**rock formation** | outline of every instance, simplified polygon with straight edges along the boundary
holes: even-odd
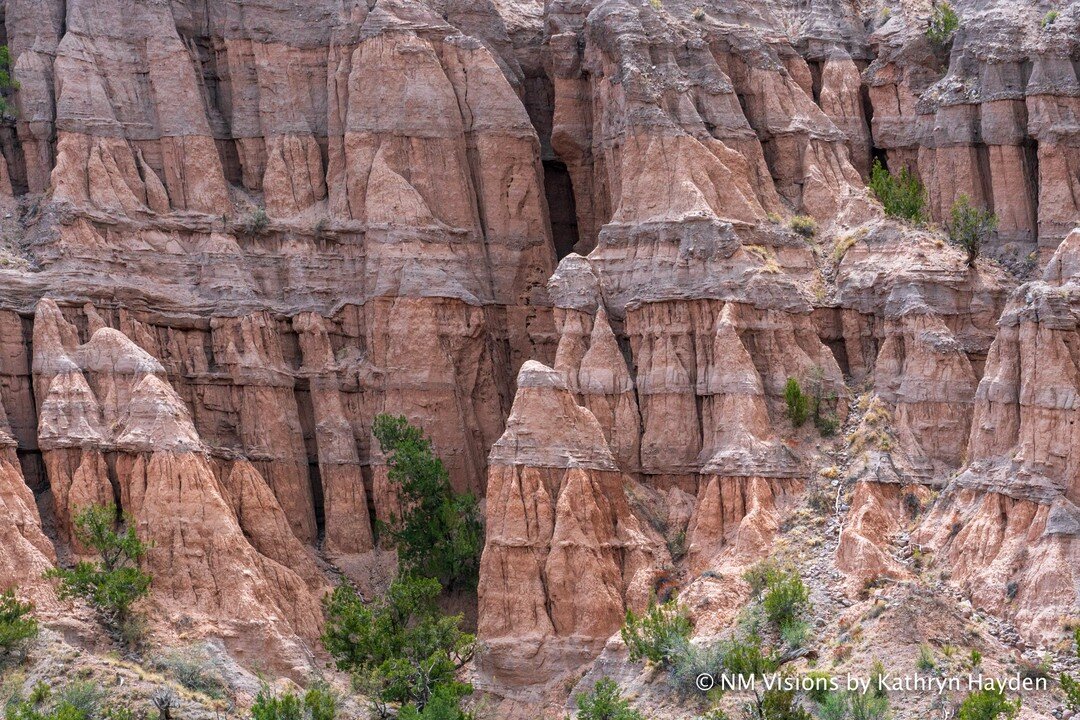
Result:
[[[42,569],[85,556],[72,534],[72,516],[88,503],[117,502],[155,546],[148,557],[161,636],[222,637],[235,657],[302,678],[322,622],[318,601],[338,571],[368,593],[393,571],[376,524],[400,509],[371,426],[379,412],[405,416],[429,435],[456,488],[482,498],[487,525],[479,592],[477,681],[530,719],[541,704],[562,718],[568,678],[622,662],[616,634],[626,610],[681,591],[703,635],[723,632],[746,595],[737,575],[790,541],[823,486],[828,494],[829,560],[850,591],[882,578],[920,582],[902,551],[920,551],[977,605],[1049,644],[1077,602],[1077,346],[1080,226],[1080,146],[1077,123],[1080,12],[1071,4],[956,0],[960,28],[943,44],[927,38],[929,4],[720,0],[369,0],[365,2],[8,0],[0,17],[18,86],[2,90],[14,111],[0,123],[0,582],[55,610]],[[866,185],[874,160],[915,175],[927,187],[927,224],[888,218]],[[999,219],[972,267],[940,227],[962,194]],[[795,427],[783,393],[791,378],[811,397],[811,420]]]
[[[630,506],[624,485],[631,481],[618,468],[598,421],[588,409],[576,404],[560,373],[531,360],[522,367],[517,379],[518,390],[505,432],[492,448],[487,493],[486,542],[481,568],[479,635],[487,648],[482,663],[492,679],[501,684],[535,686],[570,673],[595,656],[621,625],[627,606],[642,610],[655,590],[666,551],[662,540]]]
[[[963,473],[950,486],[948,496],[921,525],[919,538],[943,557],[956,579],[980,605],[1015,618],[1018,623],[1050,639],[1059,632],[1059,619],[1080,603],[1080,577],[1077,573],[1080,550],[1080,487],[1075,463],[1078,368],[1080,274],[1080,232],[1073,232],[1057,249],[1041,279],[1018,287],[999,323],[999,332],[987,358],[986,369],[975,396],[975,411],[968,450],[970,459]]]
[[[162,611],[155,618],[166,627],[179,623],[208,625],[201,631],[224,636],[239,656],[253,658],[268,650],[278,666],[300,673],[307,653],[297,638],[314,639],[321,623],[318,599],[327,584],[260,475],[247,461],[229,470],[226,482],[221,483],[180,397],[164,379],[164,369],[158,361],[117,330],[103,326],[93,307],[87,307],[90,339],[80,345],[78,329],[67,321],[53,301],[43,298],[35,315],[35,392],[44,399],[39,416],[39,441],[50,482],[51,504],[62,539],[79,554],[81,550],[71,536],[72,520],[79,510],[93,504],[116,503],[132,516],[138,534],[150,545],[145,563],[153,578],[154,599]],[[264,506],[256,513],[249,507],[254,498]]]

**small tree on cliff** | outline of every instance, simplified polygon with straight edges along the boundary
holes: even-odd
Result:
[[[120,530],[117,523],[118,513],[114,504],[88,506],[74,517],[75,536],[78,541],[98,554],[99,562],[80,561],[73,569],[55,568],[48,571],[45,577],[60,579],[58,595],[61,599],[82,597],[98,610],[112,629],[124,631],[132,616],[132,605],[150,593],[151,576],[138,569],[138,561],[146,554],[147,546],[136,535],[132,518],[126,513],[121,516]]]
[[[403,509],[401,518],[393,517],[378,526],[381,533],[388,535],[396,545],[398,557],[403,572],[436,579],[448,590],[475,587],[478,575],[478,564],[482,543],[482,531],[475,497],[470,494],[455,494],[451,488],[447,471],[420,429],[412,426],[402,417],[380,415],[375,418],[373,432],[387,458],[390,480],[398,486],[399,498]]]
[[[9,91],[19,89],[19,83],[13,79],[11,72],[11,57],[9,49],[7,45],[0,45],[0,93],[4,93],[0,98],[0,117],[13,117],[15,113],[15,108],[8,100]]]
[[[983,243],[997,227],[998,219],[993,213],[973,206],[970,199],[967,195],[960,195],[951,208],[950,220],[947,226],[949,236],[951,241],[966,251],[967,255],[967,264],[973,268]]]

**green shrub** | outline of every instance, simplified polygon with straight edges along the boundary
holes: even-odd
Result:
[[[819,670],[810,670],[803,676],[815,682],[807,692],[807,695],[810,700],[818,704],[822,704],[832,693],[830,684],[831,676],[828,672]]]
[[[280,695],[273,694],[268,686],[264,685],[257,694],[251,709],[251,720],[334,720],[337,708],[337,699],[325,684],[313,684],[302,697],[288,691]]]
[[[1074,647],[1077,657],[1080,658],[1080,626],[1077,626],[1073,632],[1073,637]]]
[[[839,429],[840,425],[840,421],[838,417],[835,413],[816,413],[814,417],[814,422],[815,426],[823,437],[832,437]]]
[[[749,584],[752,598],[759,598],[765,590],[785,575],[786,571],[773,560],[765,559],[750,567],[743,575],[743,579]]]
[[[850,693],[849,704],[849,711],[851,720],[885,720],[889,715],[889,702],[887,696],[869,691],[865,693],[857,692]]]
[[[761,679],[777,671],[781,665],[782,656],[773,649],[764,645],[760,637],[752,634],[742,637],[736,637],[722,644],[722,667],[725,672],[734,677],[753,678]]]
[[[622,698],[616,683],[609,678],[605,677],[597,682],[590,693],[582,693],[575,696],[578,712],[577,716],[578,720],[644,720],[643,716],[631,708],[628,702]]]
[[[443,616],[438,610],[436,602],[441,589],[437,579],[401,576],[392,583],[387,595],[368,605],[347,585],[340,585],[325,601],[327,620],[322,641],[327,651],[335,658],[338,670],[353,672],[365,694],[379,702],[412,705],[415,711],[423,713],[429,701],[438,693],[440,698],[455,697],[457,701],[472,692],[471,686],[456,681],[456,673],[473,655],[474,637],[461,631],[462,616]]]
[[[1059,679],[1060,685],[1065,696],[1065,703],[1068,708],[1075,713],[1080,713],[1080,682],[1074,679],[1069,674],[1062,673]]]
[[[37,635],[39,631],[36,619],[32,615],[33,607],[31,603],[20,602],[15,595],[12,588],[0,595],[0,658],[12,654],[22,654],[27,646]]]
[[[802,392],[801,388],[797,379],[793,378],[788,378],[785,388],[784,396],[787,409],[786,414],[794,427],[801,427],[805,422],[809,415],[810,409],[810,397]]]
[[[849,703],[849,693],[842,691],[828,692],[820,701],[817,701],[818,716],[820,720],[844,720],[848,717]]]
[[[1054,24],[1059,16],[1059,12],[1056,10],[1049,10],[1044,17],[1041,22],[1041,26],[1044,28]]]
[[[292,692],[286,692],[279,696],[273,694],[267,686],[263,686],[257,695],[251,709],[251,720],[303,720],[302,704],[300,698]]]
[[[919,223],[925,219],[926,192],[921,182],[905,167],[895,177],[881,164],[880,160],[875,160],[872,167],[869,185],[872,192],[882,204],[887,215]]]
[[[818,711],[817,715],[820,720],[885,720],[890,717],[890,704],[886,695],[871,689],[865,693],[854,691],[844,691],[840,690],[827,693],[820,701],[816,701]]]
[[[804,620],[795,619],[787,622],[779,627],[780,637],[787,646],[793,649],[798,649],[805,645],[810,633],[810,623]]]
[[[29,699],[32,704],[39,705],[48,700],[52,694],[51,687],[43,681],[38,681],[32,689]]]
[[[957,720],[996,720],[1000,718],[1010,720],[1018,715],[1021,705],[1021,699],[1010,702],[1001,688],[989,688],[976,691],[969,694],[962,703],[956,715]]]
[[[812,217],[804,215],[795,215],[789,222],[789,226],[792,231],[801,236],[808,239],[813,238],[817,230],[817,223]]]
[[[950,240],[967,252],[967,264],[973,267],[979,254],[982,244],[996,228],[998,221],[996,216],[988,211],[971,206],[970,198],[966,195],[960,195],[951,208],[950,220],[947,226]]]
[[[916,668],[926,672],[933,671],[936,667],[936,662],[931,648],[925,644],[919,646],[919,652],[916,661]]]
[[[475,588],[478,576],[480,553],[483,541],[477,501],[472,494],[455,494],[451,488],[448,473],[421,430],[410,425],[404,417],[377,415],[373,425],[373,432],[387,458],[390,481],[398,486],[403,516],[378,525],[380,531],[389,536],[396,546],[399,561],[404,572],[437,579],[447,591],[459,588]]]
[[[325,683],[317,683],[309,687],[304,696],[304,706],[310,720],[335,720],[338,706],[338,698]]]
[[[875,659],[871,667],[871,685],[868,691],[881,697],[887,697],[887,691],[884,684],[885,678],[887,674],[883,663],[879,660]]]
[[[460,697],[456,690],[448,686],[440,686],[435,689],[429,702],[420,710],[413,705],[404,706],[397,716],[397,720],[475,720],[475,716],[462,710],[460,706]]]
[[[630,661],[635,662],[645,659],[663,666],[669,665],[686,646],[692,629],[692,625],[686,608],[678,604],[675,599],[663,604],[651,603],[645,614],[639,617],[631,609],[627,610],[625,621],[620,634],[629,651]]]
[[[713,709],[701,716],[700,720],[731,720],[730,716],[726,712],[721,709]]]
[[[765,691],[758,705],[756,720],[813,720],[812,715],[798,704],[796,691],[774,688]]]
[[[767,620],[780,632],[800,619],[801,615],[809,609],[809,591],[796,571],[791,571],[784,574],[769,585],[762,599],[762,604]]]
[[[934,5],[931,13],[928,27],[926,31],[926,37],[934,46],[944,47],[959,27],[960,23],[959,17],[949,2],[944,1]]]
[[[1016,597],[1019,591],[1019,585],[1017,581],[1011,581],[1006,584],[1005,593],[1006,598],[1011,601]]]
[[[764,677],[780,672],[784,664],[799,656],[781,654],[775,649],[764,644],[760,636],[752,633],[747,635],[739,635],[721,644],[722,650],[721,668],[728,677],[755,678],[760,684]],[[797,704],[797,692],[774,687],[761,692],[755,690],[753,697],[744,707],[744,717],[748,720],[810,720],[811,716]]]
[[[57,708],[66,707],[84,718],[93,718],[103,706],[106,698],[105,691],[95,682],[87,680],[73,681],[62,688],[57,694]]]
[[[61,599],[81,597],[94,606],[114,630],[120,630],[129,619],[133,604],[150,593],[151,576],[138,569],[138,562],[146,553],[147,547],[136,535],[132,518],[125,513],[121,522],[127,528],[116,531],[117,509],[113,504],[89,506],[75,515],[74,522],[76,539],[85,546],[95,551],[99,557],[99,563],[81,561],[73,569],[55,568],[48,571],[45,577],[60,579],[58,595]]]
[[[29,702],[12,699],[6,706],[5,720],[92,720],[92,718],[79,709],[66,702],[62,702],[50,709],[37,707]]]
[[[700,690],[697,686],[697,678],[704,674],[714,676],[723,666],[723,649],[718,643],[696,644],[687,642],[684,648],[675,655],[669,666],[669,675],[672,685],[686,696],[695,697],[700,697]]]

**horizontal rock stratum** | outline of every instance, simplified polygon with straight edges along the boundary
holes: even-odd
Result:
[[[149,543],[151,637],[159,644],[216,641],[235,666],[301,681],[324,664],[322,596],[344,577],[371,600],[397,567],[379,527],[402,509],[371,426],[379,413],[403,415],[432,439],[456,489],[481,498],[486,535],[476,596],[464,599],[481,647],[466,674],[503,718],[562,717],[595,678],[612,675],[660,719],[686,715],[628,660],[618,634],[626,613],[670,596],[688,604],[699,639],[723,636],[748,598],[742,572],[771,555],[801,563],[824,629],[851,650],[850,615],[884,586],[881,602],[900,613],[933,601],[953,614],[976,612],[1017,641],[989,653],[1059,652],[1080,609],[1080,4],[1005,0],[956,0],[959,26],[944,45],[926,36],[931,3],[767,0],[6,0],[0,18],[14,76],[0,133],[0,582],[34,602],[43,621],[90,649],[107,641],[41,575],[88,556],[73,534],[73,515],[91,503],[117,503]],[[920,223],[889,216],[868,186],[874,163],[919,179],[926,191]],[[947,240],[953,205],[962,197],[998,218],[975,263]],[[937,633],[893,647],[910,624],[889,615],[867,633],[900,658]],[[794,426],[784,398],[792,378],[813,398],[812,420]],[[926,709],[900,705],[901,720]]]

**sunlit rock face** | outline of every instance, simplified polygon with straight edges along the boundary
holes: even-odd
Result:
[[[15,116],[0,131],[0,323],[0,589],[13,586],[54,618],[66,612],[41,573],[88,554],[73,535],[73,516],[90,503],[116,502],[154,546],[146,558],[161,637],[221,637],[237,660],[301,678],[315,665],[323,593],[343,575],[370,597],[394,571],[394,556],[377,529],[401,510],[371,424],[378,413],[403,415],[429,435],[456,488],[481,498],[487,525],[478,596],[476,679],[508,718],[565,715],[566,682],[612,660],[625,611],[685,590],[703,634],[724,629],[746,597],[741,572],[786,544],[823,466],[849,452],[832,495],[841,528],[829,553],[844,587],[917,577],[889,548],[907,534],[973,602],[1047,641],[1077,602],[1077,340],[1080,197],[1077,104],[1078,13],[1068,6],[1050,23],[1037,2],[957,0],[960,28],[941,48],[926,39],[927,8],[830,2],[682,0],[380,0],[371,2],[8,0],[0,22],[13,59]],[[866,186],[875,159],[924,183],[929,223],[946,223],[961,195],[999,218],[974,267],[936,228],[889,219]],[[791,378],[814,397],[814,421],[793,427],[784,396]],[[909,496],[928,506],[940,494],[913,529]]]

